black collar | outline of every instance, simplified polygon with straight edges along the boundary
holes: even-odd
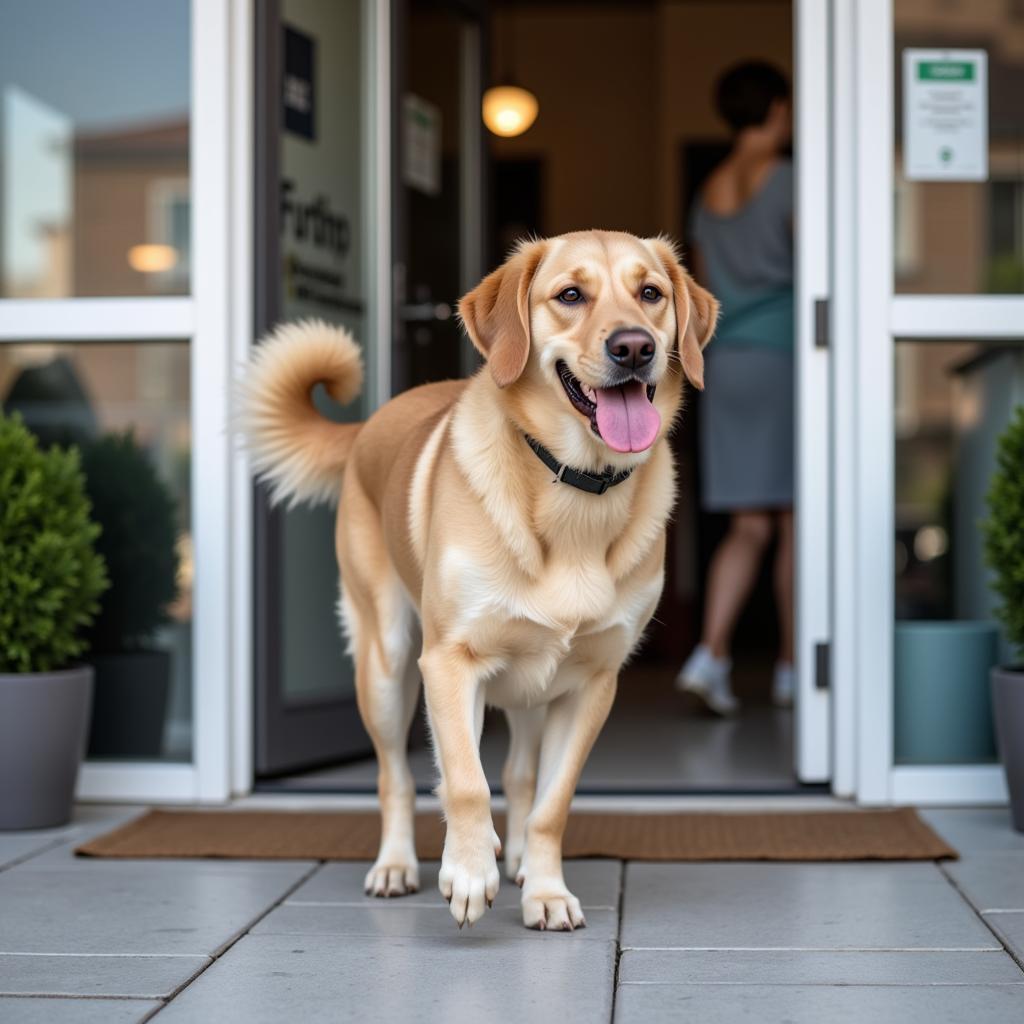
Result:
[[[633,467],[617,472],[610,466],[599,474],[573,469],[559,462],[552,453],[527,433],[524,437],[528,444],[541,461],[555,474],[554,483],[560,482],[586,492],[599,495],[604,494],[608,489],[625,481],[633,473]]]

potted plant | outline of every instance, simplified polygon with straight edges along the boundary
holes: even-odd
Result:
[[[84,751],[92,689],[93,669],[79,661],[86,648],[85,632],[98,608],[98,598],[107,585],[104,564],[94,545],[100,530],[91,518],[77,450],[43,449],[17,417],[0,417],[0,830],[55,827],[69,821],[76,777]]]
[[[1018,658],[1024,659],[1024,406],[1020,406],[999,441],[996,468],[988,495],[989,517],[983,525],[986,559],[994,574],[993,587],[1000,600],[996,613]],[[1010,793],[1014,827],[1024,833],[1024,661],[1016,661],[1012,666],[996,666],[991,672],[993,707],[998,743]]]
[[[174,500],[152,463],[130,432],[106,435],[82,447],[82,464],[94,515],[103,529],[97,545],[106,562],[111,585],[101,602],[100,610],[89,636],[96,676],[93,712],[88,751],[91,757],[157,758],[162,750],[171,678],[170,652],[152,648],[155,631],[169,620],[168,610],[178,594],[178,562]]]

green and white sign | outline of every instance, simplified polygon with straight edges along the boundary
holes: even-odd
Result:
[[[904,98],[903,111],[903,151],[904,177],[908,180],[935,181],[985,181],[988,176],[987,52],[980,50],[933,50],[908,48],[903,51]]]

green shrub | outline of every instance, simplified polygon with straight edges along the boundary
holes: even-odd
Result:
[[[51,671],[69,666],[87,649],[84,634],[98,608],[98,597],[108,585],[103,561],[94,546],[100,528],[91,520],[77,449],[63,450],[56,447],[44,452],[18,417],[0,417],[0,671],[18,673]]]
[[[91,648],[106,653],[140,648],[160,626],[168,621],[168,606],[177,598],[178,557],[176,547],[177,530],[173,498],[144,451],[139,446],[130,432],[107,435],[82,446],[82,463],[93,514],[103,529],[96,546],[106,561],[111,587],[101,601],[100,611],[90,635]]]
[[[1024,658],[1024,406],[1019,406],[1011,422],[1000,438],[997,453],[997,466],[987,498],[990,517],[983,523],[986,559],[994,574],[993,587],[1000,599],[996,614],[1004,626],[1010,641]]]

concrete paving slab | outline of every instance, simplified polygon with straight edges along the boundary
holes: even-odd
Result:
[[[376,902],[366,906],[315,904],[298,905],[286,904],[274,910],[253,929],[253,934],[338,935],[379,937],[433,938],[460,932],[446,905],[439,897],[439,905],[435,906]],[[585,910],[586,926],[572,932],[538,932],[524,927],[519,906],[489,909],[477,923],[462,930],[468,941],[485,937],[490,940],[559,941],[616,941],[618,927],[617,911],[593,908]]]
[[[506,943],[457,932],[441,939],[357,939],[335,936],[252,935],[241,940],[158,1015],[159,1024],[192,1024],[196,1021],[216,1021],[220,1024],[280,1024],[281,1020],[330,1021],[334,1024],[437,1024],[480,1024],[564,1024],[568,1021],[605,1022],[611,1018],[615,952],[614,943],[586,942],[527,942]]]
[[[104,999],[68,999],[0,997],[0,1020],[5,1024],[138,1024],[149,1019],[163,1004],[151,1001]]]
[[[0,871],[44,850],[67,841],[67,829],[56,829],[21,832],[0,832]]]
[[[208,956],[151,957],[91,956],[86,955],[0,954],[0,995],[105,996],[166,999],[190,981],[212,961]]]
[[[1024,964],[1024,912],[1013,912],[1009,913],[993,913],[985,915],[984,920],[991,927],[1006,946],[1016,958],[1018,962]]]
[[[54,865],[39,869],[21,865],[0,874],[0,953],[69,953],[82,954],[215,955],[288,893],[309,872],[311,865],[282,862],[271,863],[247,862],[244,868],[229,862],[203,861],[173,862],[80,861],[62,868]]]
[[[783,863],[632,864],[627,866],[621,940],[624,948],[934,949],[997,949],[997,941],[937,868],[931,863]]]
[[[1002,951],[960,952],[902,951],[898,952],[743,950],[626,950],[619,961],[619,984],[682,984],[813,985],[1024,984],[1024,972]]]
[[[366,862],[336,862],[325,864],[288,898],[288,903],[323,903],[365,905],[370,902],[386,905],[444,906],[443,901],[437,887],[439,861],[420,863],[420,892],[396,898],[384,899],[364,896],[363,881],[370,864]],[[622,871],[621,861],[595,859],[591,860],[573,860],[565,862],[566,883],[585,909],[592,906],[618,909]],[[514,882],[502,876],[500,889],[495,901],[495,907],[519,907],[521,892]]]
[[[977,852],[997,850],[1017,850],[1024,855],[1024,834],[1013,830],[1009,807],[952,808],[928,808],[919,810],[919,815],[964,857]]]
[[[144,808],[127,805],[77,805],[73,811],[72,819],[68,824],[54,828],[47,829],[0,832],[0,870],[26,858],[55,847],[69,848],[76,843],[84,841],[86,837],[112,829],[142,812]]]
[[[72,820],[68,825],[52,830],[43,830],[33,833],[0,833],[0,840],[4,836],[21,836],[34,835],[50,838],[30,859],[23,861],[18,867],[34,865],[44,857],[43,863],[70,863],[75,861],[74,848],[88,839],[114,829],[143,813],[145,809],[137,806],[91,805],[83,805],[75,807]]]
[[[983,912],[998,910],[1024,910],[1024,849],[1019,851],[1010,850],[974,852],[961,861],[943,864],[943,869],[954,881],[963,894],[976,910]]]
[[[790,1024],[863,1024],[962,1024],[966,1021],[991,1024],[1024,1018],[1024,986],[827,986],[665,985],[624,985],[618,990],[614,1021],[618,1024],[649,1024],[653,1021],[698,1021],[702,1024],[733,1024],[738,1021],[779,1022]]]

